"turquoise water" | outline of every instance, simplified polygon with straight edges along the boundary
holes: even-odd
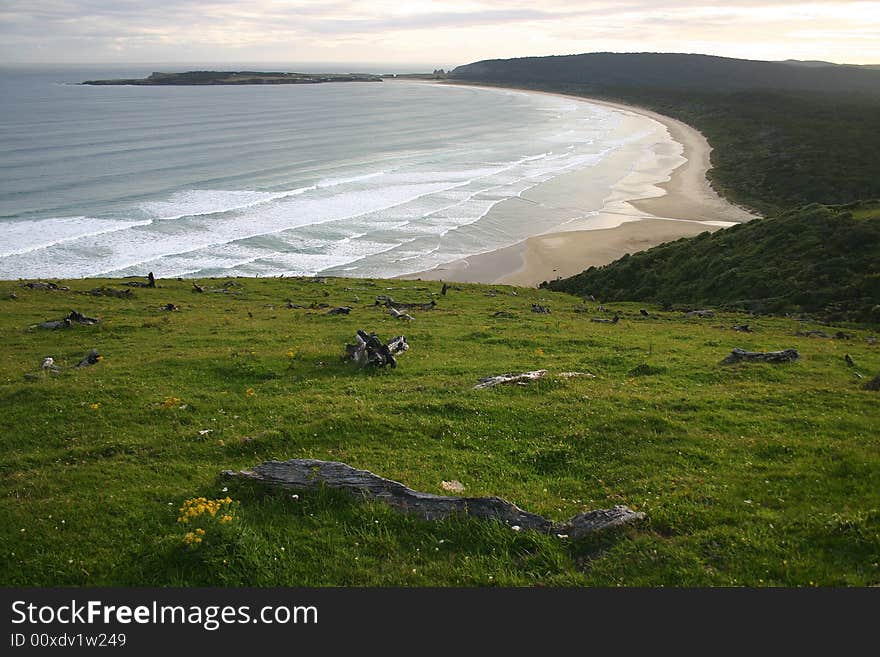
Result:
[[[398,81],[309,85],[228,87],[89,87],[74,83],[94,77],[140,77],[150,71],[0,70],[0,279],[142,274],[153,270],[157,276],[305,275],[331,273],[358,276],[396,275],[421,270],[468,255],[505,246],[553,226],[505,226],[481,221],[495,204],[570,170],[593,166],[636,135],[619,134],[620,115],[602,107],[546,95]]]

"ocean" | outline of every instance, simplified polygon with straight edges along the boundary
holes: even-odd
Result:
[[[158,277],[325,275],[387,277],[422,271],[450,261],[507,246],[558,227],[559,215],[539,212],[520,220],[488,221],[493,207],[567,173],[596,167],[626,146],[644,142],[620,168],[622,177],[655,142],[656,122],[631,118],[607,108],[552,95],[396,80],[308,85],[188,87],[82,86],[75,83],[100,77],[142,77],[151,71],[3,69],[0,77],[0,279],[144,275],[150,270]],[[574,212],[580,220],[599,211],[610,192],[608,175],[599,177]]]

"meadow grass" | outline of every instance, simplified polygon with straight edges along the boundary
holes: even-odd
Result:
[[[131,299],[81,295],[102,284],[120,288],[120,280],[67,280],[70,291],[30,290],[13,281],[0,284],[0,413],[2,505],[0,583],[9,586],[103,585],[216,586],[857,586],[880,584],[880,395],[861,386],[880,372],[880,349],[871,326],[823,326],[800,319],[723,314],[696,320],[649,306],[615,302],[602,314],[594,303],[553,291],[463,284],[440,296],[438,283],[392,280],[238,279],[224,292],[195,293],[189,280],[160,280],[156,289],[135,289]],[[304,457],[341,461],[427,492],[442,493],[441,480],[457,479],[469,496],[496,495],[558,521],[588,510],[624,504],[647,514],[646,522],[575,541],[461,517],[431,523],[331,490],[295,492],[222,479],[222,469],[245,469],[265,460]],[[340,357],[358,328],[387,339],[404,333],[411,347],[395,369],[363,370]],[[223,523],[205,515],[201,542],[184,539],[192,527],[177,520],[188,498],[223,499],[233,499],[233,520]],[[757,350],[798,349],[802,358],[793,364],[719,364],[734,346]],[[547,368],[548,377],[527,385],[472,390],[482,376]],[[405,324],[372,302],[381,293],[401,301],[438,302]],[[99,325],[47,331],[28,327],[73,311],[102,319]],[[324,309],[287,309],[286,299],[296,304],[351,305],[351,315],[329,316]],[[849,340],[794,336],[807,329],[847,332]],[[92,347],[104,356],[94,367],[74,367]],[[62,371],[53,374],[39,369],[45,356],[52,356]],[[597,378],[560,378],[565,371],[590,372]],[[622,313],[616,326],[588,321]],[[551,307],[551,314],[531,313],[532,302]],[[732,325],[750,323],[754,333],[734,332]],[[203,281],[208,290],[222,289],[223,280]],[[179,305],[179,313],[159,310],[167,302]]]

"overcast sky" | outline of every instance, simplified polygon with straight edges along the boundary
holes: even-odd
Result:
[[[842,63],[880,63],[880,2],[753,0],[715,2],[708,0],[619,0],[445,0],[441,1],[325,0],[0,0],[0,62],[174,63],[179,62],[318,62],[423,64],[446,68],[482,59],[604,51],[625,52],[693,52],[754,59],[818,59]]]

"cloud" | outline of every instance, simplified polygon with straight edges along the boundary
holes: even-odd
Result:
[[[860,60],[880,62],[880,44],[869,42],[880,27],[880,2],[835,0],[735,0],[723,3],[710,0],[623,1],[593,0],[464,0],[428,1],[357,0],[330,2],[302,0],[6,0],[0,6],[0,55],[5,61],[56,60],[99,61],[110,53],[117,61],[193,59],[306,60],[386,61],[412,59],[464,63],[484,58],[609,50],[626,51],[654,50],[704,52],[761,59],[789,48],[792,57],[832,59],[853,54],[852,40],[858,40]]]

